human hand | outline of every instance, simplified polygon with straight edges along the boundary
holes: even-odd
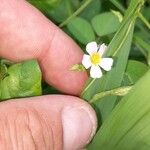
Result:
[[[34,149],[47,150],[79,150],[85,146],[89,142],[96,130],[96,117],[94,111],[87,103],[76,97],[61,95],[48,95],[50,96],[45,96],[30,98],[26,98],[19,100],[13,100],[0,103],[0,135],[1,139],[0,144],[0,149],[3,150],[29,149],[30,150]],[[82,52],[78,46],[65,34],[63,32],[47,19],[37,10],[23,0],[1,0],[0,9],[0,57],[6,58],[13,61],[20,61],[33,58],[37,58],[43,73],[43,77],[47,82],[63,92],[74,95],[79,95],[87,77],[86,73],[80,72],[72,72],[68,70],[72,65],[80,62],[82,57]]]

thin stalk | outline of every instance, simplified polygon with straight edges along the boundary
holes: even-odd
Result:
[[[144,56],[147,60],[147,54],[148,50],[146,53],[146,50],[150,47],[146,48],[145,48],[144,44],[146,43],[143,44],[143,40],[142,42],[141,39],[140,40],[137,36],[133,36],[133,42],[134,44],[140,51]]]
[[[144,16],[143,16],[139,11],[138,16],[141,20],[146,26],[150,31],[150,24]]]
[[[123,14],[125,11],[125,9],[118,1],[114,0],[110,0],[110,2],[112,2]]]
[[[72,19],[81,13],[92,1],[93,0],[88,0],[77,10],[69,17],[63,22],[58,26],[61,27],[61,28],[68,24],[70,21]]]
[[[92,103],[103,98],[104,97],[112,95],[120,96],[124,96],[125,95],[131,90],[133,86],[124,86],[126,87],[122,87],[114,89],[107,91],[102,92],[94,95],[93,98],[88,102],[91,103]]]
[[[84,94],[88,89],[94,82],[96,79],[97,78],[93,79],[92,79],[90,83],[88,85],[82,92],[80,97],[82,97]]]
[[[117,1],[115,0],[110,0],[123,14],[125,11],[124,7]],[[149,29],[150,29],[150,24],[143,15],[142,15],[139,11],[138,16]],[[147,59],[147,55],[145,51],[140,47],[140,43],[138,44],[134,39],[133,42],[138,49],[139,47],[139,49],[146,59]],[[138,26],[142,31],[146,32],[145,31],[140,25],[140,24],[137,23],[136,26],[137,24],[137,28]]]

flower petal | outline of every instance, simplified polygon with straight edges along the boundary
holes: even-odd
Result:
[[[90,72],[90,76],[93,78],[100,78],[102,76],[102,72],[99,66],[92,66]]]
[[[97,52],[98,48],[98,47],[97,43],[93,41],[93,42],[88,43],[86,46],[86,50],[90,55],[95,52]]]
[[[82,63],[83,65],[87,70],[90,66],[91,68],[92,63],[91,65],[90,56],[85,54],[83,56]]]
[[[99,54],[100,52],[101,57],[103,55],[107,48],[107,46],[103,43],[104,44],[100,45],[100,47],[98,51]]]
[[[110,71],[113,64],[113,59],[111,58],[102,58],[102,59],[99,65],[105,70],[108,71]]]

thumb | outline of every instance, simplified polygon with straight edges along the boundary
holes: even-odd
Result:
[[[89,143],[96,130],[96,118],[95,114],[93,110],[86,102],[82,101],[78,98],[69,96],[62,96],[45,96],[32,98],[28,98],[20,100],[13,100],[5,102],[0,103],[0,128],[1,140],[0,149],[28,149],[33,150],[31,149],[53,150],[81,150],[85,145]]]

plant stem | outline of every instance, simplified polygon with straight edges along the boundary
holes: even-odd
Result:
[[[123,14],[125,11],[124,7],[117,1],[115,0],[110,0]],[[138,16],[143,22],[144,22],[146,26],[150,29],[150,24],[149,23],[141,13],[139,11]],[[147,59],[147,55],[145,51],[143,51],[143,50],[135,40],[133,40],[133,42],[136,46],[138,49],[139,47],[139,49],[146,59]],[[146,34],[148,33],[143,29],[145,28],[141,28],[143,27],[138,23],[136,24],[138,28],[139,28],[144,32],[146,32],[145,34]]]
[[[125,35],[122,40],[115,52],[114,52],[112,56],[114,56],[118,53],[119,49],[120,49],[127,38],[128,35],[131,30],[132,26],[132,22],[131,22],[125,34]]]
[[[86,2],[77,10],[69,17],[63,22],[58,26],[61,27],[62,27],[68,24],[70,21],[72,19],[78,15],[88,6],[91,1],[92,3],[92,0],[86,0]]]
[[[133,36],[133,41],[136,47],[139,49],[146,59],[147,59],[147,53],[150,52],[150,48],[149,44],[148,44],[142,39],[138,36]]]
[[[149,30],[150,28],[150,24],[144,16],[143,16],[139,11],[138,16],[141,20],[147,27]]]
[[[122,87],[114,89],[107,91],[102,92],[94,95],[93,98],[88,102],[91,103],[92,103],[98,100],[99,100],[104,97],[107,96],[113,95],[122,96],[126,95],[132,88],[134,86],[124,86],[126,87]]]
[[[93,83],[96,79],[97,78],[93,79],[92,80],[88,85],[82,92],[80,96],[81,98],[83,95]]]
[[[118,1],[114,0],[110,0],[110,2],[112,2],[123,14],[125,11],[125,9]]]

